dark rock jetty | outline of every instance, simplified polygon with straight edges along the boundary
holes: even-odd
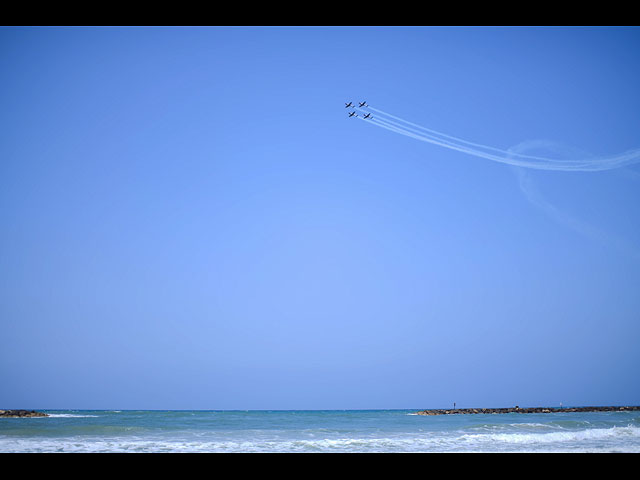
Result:
[[[586,407],[552,408],[554,407],[541,407],[521,408],[517,406],[506,408],[477,408],[455,409],[435,409],[425,410],[417,412],[418,415],[437,415],[460,414],[494,414],[517,413],[546,413],[569,412],[594,412],[617,411],[631,411],[640,410],[640,406],[618,406]]]
[[[0,418],[13,418],[36,417],[45,417],[49,416],[48,414],[31,410],[0,410]]]

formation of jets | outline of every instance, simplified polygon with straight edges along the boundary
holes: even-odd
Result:
[[[358,102],[358,108],[367,107],[368,105],[365,100],[362,102]],[[351,102],[347,102],[349,103],[345,103],[345,108],[356,108],[354,104]],[[348,115],[349,117],[358,116],[355,111],[351,111]],[[368,113],[363,116],[364,119],[372,118],[370,113]]]

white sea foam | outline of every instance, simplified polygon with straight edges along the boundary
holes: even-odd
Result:
[[[98,415],[84,414],[61,413],[51,413],[47,416],[53,418],[96,418],[100,417]],[[48,418],[46,417],[33,417],[36,418]]]
[[[330,412],[143,412],[58,411],[52,413],[51,421],[37,422],[0,421],[0,452],[293,452],[619,452],[640,453],[640,416],[631,412],[598,414],[594,413],[551,416],[454,416],[438,418],[416,416],[414,412],[374,411]]]
[[[141,436],[111,437],[22,438],[0,438],[0,452],[202,452],[390,452],[615,452],[640,453],[640,428],[630,425],[625,427],[557,431],[537,433],[519,431],[513,432],[507,431],[488,433],[450,432],[425,432],[421,434],[402,434],[377,437],[373,436],[300,438],[282,438],[272,434],[267,438],[214,438],[173,438]]]
[[[460,436],[459,441],[466,444],[470,447],[477,448],[481,450],[556,451],[583,451],[640,452],[640,428],[631,425],[625,427],[617,426],[606,428],[595,428],[575,430],[561,430],[548,432],[510,432],[466,434]],[[549,427],[542,424],[543,429]]]

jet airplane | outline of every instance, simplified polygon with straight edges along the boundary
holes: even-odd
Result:
[[[352,107],[354,107],[353,103],[351,102],[347,103],[345,103],[345,108]]]
[[[359,102],[359,107],[364,107],[369,106],[366,103],[366,101],[362,101],[364,102]]]
[[[349,117],[358,116],[355,111],[353,111],[349,113]]]
[[[363,118],[366,119],[371,117],[371,115],[372,114],[368,113],[366,114],[365,114]]]

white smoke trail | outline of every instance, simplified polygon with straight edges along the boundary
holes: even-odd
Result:
[[[370,117],[374,120],[394,126],[399,129],[405,130],[426,139],[430,139],[430,143],[433,143],[451,148],[471,154],[481,154],[485,158],[512,163],[517,159],[524,160],[533,160],[547,163],[552,162],[558,165],[571,165],[584,164],[585,160],[559,160],[519,153],[515,153],[511,150],[506,151],[500,149],[471,142],[437,132],[433,134],[426,135],[419,130],[424,130],[433,131],[409,122],[407,122],[417,128],[411,128],[393,121]],[[498,153],[499,155],[491,154],[477,149],[482,149]],[[465,147],[461,144],[469,145],[476,148]]]
[[[528,141],[506,150],[472,142],[433,130],[408,121],[367,105],[367,109],[376,113],[367,119],[359,118],[386,130],[421,141],[489,160],[514,166],[520,189],[530,203],[543,211],[557,222],[565,225],[583,235],[599,242],[612,245],[625,252],[635,259],[640,261],[640,251],[633,243],[601,230],[562,211],[544,199],[533,185],[531,177],[526,173],[525,169],[592,172],[610,170],[627,166],[640,162],[640,149],[634,149],[614,156],[594,158],[581,152],[579,153],[551,142],[537,141]],[[542,151],[549,152],[553,151],[556,156],[565,158],[554,158],[523,153],[527,151]]]
[[[368,119],[359,118],[382,128],[422,141],[467,154],[497,162],[527,168],[545,170],[572,171],[600,171],[618,168],[640,162],[640,149],[635,149],[613,156],[597,158],[559,159],[524,154],[472,142],[449,135],[421,126],[370,106],[366,107],[377,114]]]
[[[510,165],[547,170],[580,170],[585,168],[589,165],[585,161],[579,162],[567,160],[563,161],[549,161],[549,159],[540,159],[536,161],[528,160],[523,160],[521,155],[505,153],[504,155],[498,155],[467,147],[448,141],[429,136],[385,119],[372,118],[370,121],[378,126],[386,129],[415,139],[447,148],[478,157]]]
[[[447,141],[424,135],[414,130],[403,127],[399,124],[376,118],[371,118],[369,121],[380,127],[415,139],[472,155],[478,157],[510,165],[545,170],[558,170],[567,171],[571,170],[582,171],[594,170],[598,166],[590,164],[586,161],[556,160],[545,159],[540,157],[532,157],[523,160],[524,155],[520,155],[507,152],[503,155],[498,155],[467,147]],[[535,162],[531,158],[537,158]],[[601,165],[598,169],[602,169]]]
[[[601,244],[605,245],[609,245],[626,254],[636,261],[640,261],[640,249],[630,241],[613,233],[605,231],[566,212],[560,209],[544,198],[540,192],[536,187],[530,173],[523,168],[515,168],[513,169],[518,181],[518,186],[528,202],[538,209],[542,211],[557,223],[575,231],[581,235]]]

